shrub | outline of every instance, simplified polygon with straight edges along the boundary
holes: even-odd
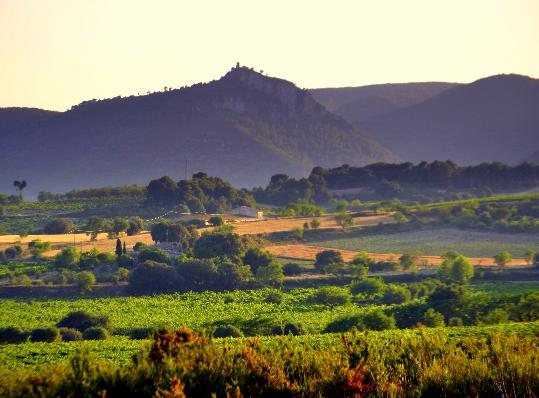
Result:
[[[399,259],[400,266],[401,266],[403,270],[408,270],[412,271],[416,269],[417,269],[417,256],[408,253],[404,253]]]
[[[57,218],[59,219],[54,219],[50,221],[44,226],[43,230],[45,234],[65,234],[73,230],[75,226],[72,220],[65,218]]]
[[[129,219],[129,225],[126,231],[127,235],[129,236],[133,236],[145,229],[145,224],[144,220],[140,217],[136,216],[134,216]]]
[[[503,251],[493,256],[495,263],[499,266],[504,266],[510,263],[512,259],[512,258],[511,254],[507,251]]]
[[[95,284],[96,280],[95,276],[92,272],[88,271],[85,271],[78,273],[76,277],[77,284],[83,293],[84,292],[90,292]]]
[[[432,327],[441,327],[445,326],[445,319],[443,314],[434,310],[433,308],[429,308],[425,313],[423,317],[423,323],[425,326]]]
[[[457,299],[461,297],[465,294],[466,290],[463,286],[455,284],[445,285],[437,286],[428,297],[428,301],[431,302],[441,300],[450,300]]]
[[[255,275],[255,278],[257,282],[264,286],[278,287],[281,286],[284,278],[282,267],[279,263],[272,263],[265,267],[259,267]]]
[[[199,258],[207,258],[227,256],[229,257],[236,256],[240,256],[244,249],[244,245],[240,237],[236,233],[217,232],[213,233],[208,233],[204,234],[195,242],[194,251],[195,256]]]
[[[109,333],[107,329],[103,328],[104,327],[94,326],[96,327],[91,327],[87,329],[83,332],[83,338],[86,340],[105,340],[109,337]]]
[[[62,339],[62,341],[77,341],[82,340],[82,334],[79,330],[72,328],[63,327],[58,329]]]
[[[374,262],[368,265],[369,271],[373,273],[380,272],[397,271],[399,268],[399,264],[393,261],[381,261],[377,262]]]
[[[76,311],[70,313],[63,318],[56,326],[60,328],[71,328],[76,329],[82,332],[91,327],[101,327],[106,329],[110,329],[110,325],[108,317],[104,316],[96,316],[88,313],[84,311]]]
[[[396,328],[396,322],[394,317],[386,314],[381,310],[376,310],[363,315],[360,319],[356,326],[360,330],[385,330],[392,329]]]
[[[406,288],[402,286],[394,285],[387,285],[384,294],[381,301],[385,304],[399,304],[404,303],[410,301],[411,297],[410,291]]]
[[[344,288],[330,286],[328,287],[323,287],[316,290],[311,296],[308,300],[312,303],[327,305],[331,307],[336,306],[349,304],[351,301],[351,296],[349,290]]]
[[[33,257],[37,259],[37,258],[41,258],[42,254],[47,251],[51,249],[51,245],[50,242],[44,242],[40,240],[32,240],[28,245],[29,250]]]
[[[177,291],[181,286],[183,281],[177,272],[175,268],[167,264],[154,262],[155,261],[146,261],[137,266],[130,274],[129,279],[129,291],[134,294],[167,293]]]
[[[241,330],[237,327],[232,325],[223,325],[217,327],[212,335],[216,338],[235,337],[243,337],[243,334]]]
[[[214,226],[220,226],[225,224],[223,217],[219,216],[213,216],[209,218],[208,222]]]
[[[21,256],[23,252],[22,247],[19,245],[14,245],[5,249],[4,254],[7,259],[13,259],[17,258]]]
[[[506,310],[505,310],[501,308],[495,308],[483,317],[483,322],[487,324],[492,324],[507,323],[509,320],[509,315]]]
[[[322,273],[335,273],[342,269],[344,265],[344,261],[340,252],[333,250],[325,250],[316,254],[316,260],[314,266],[318,270]]]
[[[451,327],[462,326],[463,326],[463,322],[461,318],[459,317],[452,317],[448,320],[448,324],[447,325]]]
[[[129,337],[134,340],[141,340],[151,338],[151,336],[158,330],[155,328],[134,328],[129,331]]]
[[[0,343],[19,343],[24,342],[27,336],[21,329],[14,327],[8,327],[4,328],[0,328]]]
[[[442,280],[448,282],[452,282],[462,284],[466,284],[474,276],[474,268],[467,258],[457,253],[446,253],[444,260],[437,272],[438,277]]]
[[[383,293],[385,286],[384,282],[378,278],[362,278],[362,279],[351,282],[350,289],[351,293],[355,295],[358,294],[363,294],[366,296],[371,297]]]
[[[249,248],[243,257],[243,263],[250,266],[253,273],[256,273],[259,267],[265,267],[269,265],[273,261],[274,257],[272,254],[265,250],[258,248]]]
[[[53,327],[51,328],[41,328],[35,329],[30,333],[30,337],[31,341],[36,342],[53,342],[59,340],[60,336],[59,330]]]
[[[160,248],[154,247],[144,247],[139,253],[137,259],[139,263],[144,263],[142,262],[150,261],[158,263],[171,264],[172,262],[171,256],[167,252]]]
[[[299,323],[287,323],[283,325],[278,325],[273,328],[272,333],[274,335],[286,335],[290,334],[295,336],[304,334],[305,330],[303,324]]]
[[[80,252],[74,247],[70,246],[62,249],[60,253],[57,254],[55,258],[54,263],[57,267],[64,268],[75,266],[78,266],[81,256]]]
[[[270,292],[269,292],[265,299],[265,302],[268,303],[277,304],[281,304],[283,300],[283,296],[284,296],[282,292],[278,290],[274,290]]]
[[[148,247],[149,246],[141,242],[136,242],[133,247],[133,251],[138,252],[139,252]]]
[[[304,267],[299,264],[293,263],[288,263],[283,266],[283,272],[285,276],[290,276],[299,275],[305,271]]]
[[[116,258],[116,264],[121,268],[125,269],[134,266],[135,262],[133,258],[131,256],[124,254],[122,254]]]

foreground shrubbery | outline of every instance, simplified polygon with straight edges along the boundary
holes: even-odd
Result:
[[[233,344],[225,344],[194,333],[185,327],[175,332],[161,331],[154,336],[153,342],[131,365],[121,368],[111,364],[99,365],[84,353],[72,358],[70,363],[42,370],[38,377],[30,371],[20,371],[4,375],[0,389],[0,395],[6,397],[25,396],[29,397],[70,396],[84,397],[97,396],[159,396],[163,397],[242,396],[301,396],[308,397],[331,396],[482,396],[533,397],[539,392],[539,349],[537,338],[496,334],[476,339],[421,335],[401,337],[394,339],[379,339],[373,334],[355,333],[328,341],[322,347],[314,340],[300,342],[293,337],[278,337],[263,341],[256,339],[237,341]]]

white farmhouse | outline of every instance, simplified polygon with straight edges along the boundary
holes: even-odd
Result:
[[[263,211],[261,211],[255,208],[246,206],[243,206],[232,209],[231,213],[234,215],[248,217],[253,218],[262,219],[264,215]]]

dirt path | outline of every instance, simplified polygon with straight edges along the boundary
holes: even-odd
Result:
[[[360,252],[356,251],[335,249],[299,244],[293,245],[279,245],[266,247],[267,250],[276,256],[293,259],[304,260],[314,260],[317,253],[324,250],[335,250],[341,253],[345,261],[349,261]],[[370,257],[378,261],[387,260],[392,260],[397,261],[401,254],[395,253],[368,253]],[[469,259],[472,264],[476,266],[492,267],[497,266],[494,262],[492,258],[476,258],[470,257]],[[419,256],[419,263],[424,261],[431,265],[436,266],[440,265],[443,260],[440,256]],[[513,259],[508,266],[527,266],[525,259]]]

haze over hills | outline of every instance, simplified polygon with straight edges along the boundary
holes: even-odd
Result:
[[[429,99],[447,89],[459,85],[455,83],[435,82],[425,82],[423,83],[407,83],[381,84],[353,87],[311,89],[310,91],[314,98],[331,112],[338,114],[353,124],[360,122],[395,111],[399,109],[411,106]]]
[[[305,175],[316,165],[328,167],[346,163],[362,165],[378,161],[395,161],[396,157],[353,127],[342,118],[329,112],[314,100],[308,90],[301,90],[288,81],[265,76],[245,67],[235,67],[218,81],[142,96],[85,102],[66,112],[50,112],[32,109],[0,109],[0,134],[3,152],[0,162],[0,192],[12,192],[12,180],[25,179],[28,183],[27,193],[35,195],[39,191],[64,191],[70,189],[104,185],[145,184],[152,178],[168,175],[179,179],[198,171],[225,178],[241,188],[266,184],[271,175],[281,172],[294,176]]]
[[[450,88],[433,97],[415,105],[385,114],[360,123],[360,127],[366,130],[379,142],[391,150],[404,160],[413,162],[451,159],[457,163],[465,165],[489,161],[499,161],[511,164],[517,164],[535,151],[539,150],[539,80],[519,75],[499,75],[478,80],[472,83]]]

